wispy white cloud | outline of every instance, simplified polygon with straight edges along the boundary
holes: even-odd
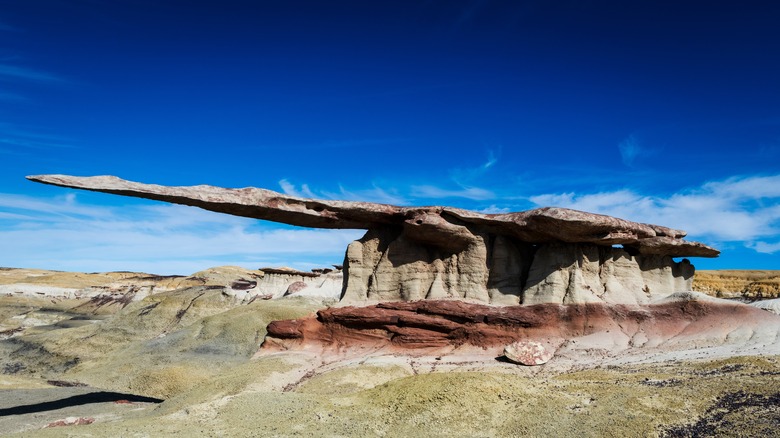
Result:
[[[475,167],[451,169],[449,173],[452,181],[459,186],[465,187],[474,185],[474,181],[486,174],[498,161],[498,158],[492,150],[488,152],[488,157],[485,162]]]
[[[0,64],[0,79],[9,80],[22,80],[40,82],[54,83],[65,82],[65,80],[58,76],[47,72],[9,64]]]
[[[723,181],[710,182],[703,186],[703,190],[707,192],[712,192],[731,199],[752,198],[758,199],[763,198],[773,198],[780,197],[780,175],[765,176],[746,178],[733,177]]]
[[[511,209],[507,207],[498,207],[497,205],[493,204],[489,206],[478,210],[477,209],[478,212],[486,214],[500,214],[507,213],[511,212]]]
[[[497,196],[492,191],[475,187],[455,189],[447,189],[429,185],[411,186],[410,195],[415,198],[432,198],[436,199],[455,198],[463,198],[480,201],[493,199]]]
[[[486,189],[475,187],[468,187],[444,188],[431,185],[416,185],[406,188],[406,194],[402,194],[398,188],[387,189],[374,184],[371,188],[363,189],[349,189],[339,184],[339,191],[319,190],[315,191],[310,188],[308,184],[303,184],[299,187],[285,179],[278,181],[282,192],[291,196],[319,199],[359,201],[398,205],[410,205],[410,199],[434,199],[463,198],[478,201],[496,199],[495,193]]]
[[[14,137],[8,136],[2,136],[0,139],[0,144],[2,144],[30,149],[71,148],[72,146],[67,144],[38,141],[27,138]],[[2,135],[1,131],[0,135]]]
[[[17,156],[28,155],[25,153],[23,153],[17,150],[8,148],[4,148],[0,147],[0,154],[4,155],[8,155]]]
[[[283,193],[299,197],[372,202],[396,205],[410,205],[416,201],[427,202],[431,199],[448,199],[456,198],[480,201],[495,199],[496,195],[493,191],[476,186],[473,182],[481,177],[491,169],[498,161],[496,154],[489,150],[487,160],[476,167],[454,169],[450,169],[450,183],[443,186],[429,184],[409,185],[405,182],[397,182],[390,188],[384,187],[374,183],[371,188],[361,189],[346,188],[341,184],[338,191],[331,191],[323,189],[314,190],[308,184],[296,185],[285,179],[279,180],[279,185]]]
[[[26,149],[67,149],[76,147],[72,143],[71,139],[61,136],[53,135],[45,132],[46,130],[42,128],[17,126],[15,124],[0,122],[0,145],[7,145],[13,147],[14,150]]]
[[[303,184],[299,190],[291,183],[287,179],[283,179],[278,182],[283,192],[284,193],[291,196],[307,198],[316,198],[317,196],[312,192],[307,184]]]
[[[760,241],[758,242],[748,244],[748,247],[755,250],[756,252],[768,254],[773,254],[780,251],[780,242],[770,243]]]
[[[315,150],[319,151],[331,149],[338,149],[362,147],[372,147],[397,144],[407,142],[411,140],[410,138],[361,138],[351,139],[329,140],[307,143],[288,143],[284,144],[274,143],[261,144],[255,145],[247,149],[266,149],[303,150]]]
[[[36,217],[32,216],[23,214],[4,212],[0,211],[0,220],[9,219],[27,221],[34,221]]]
[[[71,193],[53,198],[38,198],[22,195],[0,193],[0,208],[10,210],[22,211],[36,216],[29,216],[42,220],[51,220],[55,216],[65,216],[77,218],[81,217],[92,218],[100,218],[107,219],[115,216],[115,214],[112,208],[81,205],[77,203],[75,195]]]
[[[374,184],[372,187],[367,189],[353,190],[346,189],[342,186],[339,186],[339,192],[335,193],[329,192],[323,192],[329,199],[340,199],[388,204],[397,205],[405,205],[409,203],[404,197],[398,194],[395,190],[382,188]]]
[[[262,265],[291,265],[298,268],[341,262],[346,245],[363,234],[363,230],[313,230],[279,226],[254,220],[209,212],[195,208],[175,205],[132,205],[120,207],[107,207],[81,204],[73,195],[55,198],[39,198],[28,196],[2,194],[0,198],[0,238],[4,249],[0,254],[0,266],[6,266],[87,271],[118,270],[136,270],[164,274],[187,274],[215,265],[232,264],[256,268]]]
[[[27,102],[30,100],[24,96],[15,93],[9,92],[0,92],[0,101],[13,102]]]
[[[698,238],[718,242],[743,242],[745,246],[764,252],[776,252],[780,247],[780,175],[767,176],[737,177],[707,183],[698,188],[687,190],[667,196],[643,195],[631,190],[583,194],[568,193],[533,196],[529,199],[538,206],[558,206],[611,215],[641,222],[655,223],[687,230]]]
[[[498,158],[493,151],[488,151],[488,156],[486,160],[478,166],[465,168],[456,168],[449,171],[451,181],[455,187],[451,188],[428,184],[414,185],[410,187],[409,196],[413,198],[430,199],[462,198],[477,201],[482,201],[496,198],[496,194],[492,191],[484,188],[478,187],[477,182],[482,177],[492,168],[497,164]]]
[[[635,159],[641,154],[642,150],[638,141],[633,135],[632,135],[622,141],[618,146],[622,161],[625,165],[630,167],[633,166]]]
[[[343,200],[371,202],[398,205],[404,205],[408,203],[406,199],[399,195],[393,190],[387,190],[375,185],[370,189],[350,190],[345,188],[339,184],[339,191],[335,192],[323,190],[315,193],[307,184],[302,184],[299,188],[285,179],[278,181],[283,193],[292,196],[317,199]]]

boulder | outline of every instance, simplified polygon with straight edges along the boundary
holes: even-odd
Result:
[[[539,342],[524,340],[511,343],[504,348],[504,356],[510,361],[518,364],[530,366],[541,365],[548,362],[554,355],[554,350]]]

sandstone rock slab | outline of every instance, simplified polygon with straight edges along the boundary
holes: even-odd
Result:
[[[528,366],[532,366],[541,365],[548,362],[554,355],[554,351],[550,348],[541,343],[527,340],[522,340],[511,343],[504,348],[504,356],[509,360],[515,363]]]
[[[133,182],[110,176],[79,177],[63,175],[37,175],[26,177],[32,181],[61,186],[149,199],[194,206],[213,211],[307,227],[371,229],[389,225],[400,227],[410,239],[456,251],[469,245],[474,239],[474,230],[478,229],[492,234],[509,236],[524,242],[542,243],[559,241],[573,243],[594,243],[602,245],[627,245],[634,248],[640,253],[679,256],[716,257],[720,252],[702,243],[683,241],[686,232],[656,225],[639,223],[608,216],[555,207],[546,207],[527,211],[502,214],[486,214],[444,206],[406,207],[364,202],[319,200],[297,197],[259,188],[230,189],[205,185],[186,187],[173,187]]]

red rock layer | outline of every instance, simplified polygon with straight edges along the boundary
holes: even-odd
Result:
[[[501,307],[446,300],[424,300],[413,302],[391,302],[363,307],[341,307],[322,310],[315,316],[295,320],[273,321],[267,328],[268,333],[262,349],[268,351],[305,348],[309,346],[342,348],[364,346],[408,349],[454,347],[469,344],[485,348],[503,346],[520,339],[553,340],[573,339],[601,332],[625,340],[626,346],[657,346],[673,339],[677,342],[688,342],[700,340],[725,341],[729,334],[741,329],[756,330],[762,324],[779,325],[780,317],[743,304],[703,300],[679,301],[645,306],[611,305],[600,303],[572,305],[545,304]]]

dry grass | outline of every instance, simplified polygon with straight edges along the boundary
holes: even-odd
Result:
[[[772,270],[702,270],[695,273],[693,284],[693,290],[703,292],[715,296],[729,297],[740,296],[748,298],[780,298],[780,271]]]

